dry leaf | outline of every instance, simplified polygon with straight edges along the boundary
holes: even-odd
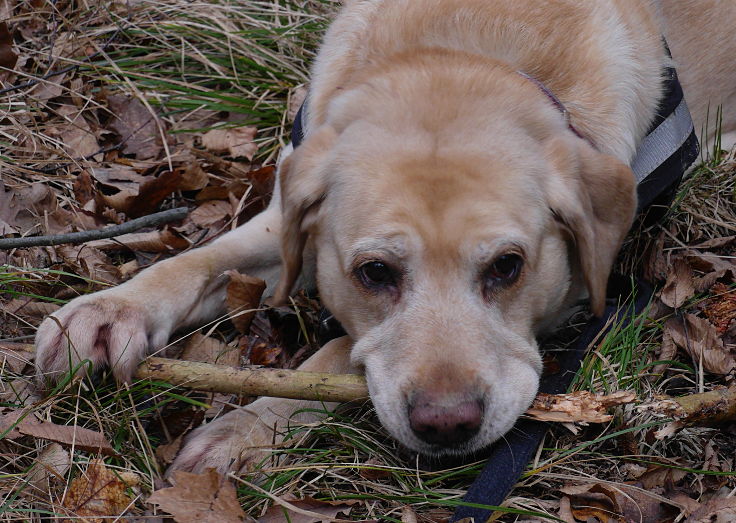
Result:
[[[7,372],[8,370],[15,373],[21,372],[25,367],[33,362],[35,355],[35,349],[33,345],[27,344],[8,342],[0,342],[0,368]]]
[[[10,440],[19,438],[23,436],[19,429],[23,426],[38,422],[33,413],[23,410],[15,410],[0,416],[0,435],[3,435],[2,439]]]
[[[188,241],[176,232],[170,229],[152,231],[140,233],[132,233],[126,234],[112,238],[89,241],[84,245],[103,251],[115,251],[128,249],[134,251],[140,251],[154,253],[168,252],[185,249],[190,245]]]
[[[75,200],[82,206],[95,198],[96,191],[92,177],[88,171],[84,170],[75,178],[72,184]]]
[[[681,307],[688,299],[694,295],[695,289],[693,282],[693,275],[692,270],[687,262],[681,258],[676,258],[669,273],[665,284],[661,291],[660,298],[665,305],[676,309]]]
[[[736,519],[736,497],[721,497],[709,500],[707,503],[703,504],[696,510],[692,514],[684,523],[733,523]]]
[[[117,269],[106,255],[96,249],[83,244],[81,245],[60,245],[54,248],[56,251],[66,263],[73,267],[76,273],[96,281],[107,283],[115,284],[120,282],[120,277]]]
[[[675,343],[669,330],[664,329],[662,341],[657,359],[660,361],[667,362],[674,361],[677,353],[677,346]],[[670,363],[659,363],[652,368],[652,374],[656,376],[662,375],[670,366]]]
[[[401,516],[401,523],[418,523],[418,519],[416,513],[409,505],[402,507]]]
[[[148,498],[147,502],[155,505],[172,515],[177,523],[227,523],[244,521],[245,515],[238,502],[235,489],[231,483],[212,469],[208,469],[204,474],[197,474],[175,470],[170,480],[174,487],[157,490]]]
[[[8,28],[7,23],[3,21],[4,22],[0,22],[0,68],[13,69],[17,63],[18,55],[13,50],[13,40]]]
[[[148,180],[148,177],[142,175],[129,165],[117,164],[113,164],[108,167],[102,167],[96,166],[91,169],[91,176],[100,184],[103,189],[112,190],[120,192],[124,192],[126,196],[134,196],[138,194],[140,185]]]
[[[126,492],[128,488],[138,484],[139,478],[136,474],[129,472],[121,474],[116,474],[106,468],[102,461],[96,460],[91,462],[86,471],[72,481],[62,503],[63,507],[67,510],[70,517],[77,518],[83,518],[90,523],[102,523],[110,521],[110,517],[121,516],[132,506],[133,500]]]
[[[102,433],[73,425],[69,426],[56,424],[44,421],[40,421],[34,417],[28,416],[17,428],[18,434],[52,441],[65,446],[92,453],[99,453],[110,456],[118,455]]]
[[[239,127],[227,129],[214,129],[209,131],[202,136],[202,145],[209,150],[218,153],[226,153],[232,157],[244,157],[251,161],[257,151],[258,147],[254,141],[257,130],[255,127]]]
[[[687,475],[687,472],[675,467],[668,467],[657,465],[650,465],[642,475],[638,477],[636,483],[641,485],[644,489],[651,490],[658,487],[671,486],[675,485]]]
[[[672,318],[665,323],[665,331],[669,333],[676,345],[687,352],[697,365],[701,364],[706,372],[725,375],[730,373],[736,366],[736,361],[726,348],[715,327],[709,322],[692,314],[685,314],[682,319]]]
[[[283,523],[287,521],[291,523],[313,523],[328,522],[336,519],[339,514],[348,516],[353,506],[358,501],[322,501],[309,497],[302,499],[292,499],[288,498],[283,498],[283,505],[275,504],[270,507],[262,517],[258,519],[258,523]]]
[[[70,451],[65,449],[59,443],[51,443],[43,449],[36,459],[36,464],[28,476],[28,481],[42,492],[48,492],[54,482],[62,482],[72,463]]]
[[[96,135],[78,108],[73,105],[62,105],[57,109],[57,113],[64,118],[65,123],[54,128],[49,134],[56,137],[63,145],[64,148],[71,157],[76,158],[85,158],[99,152],[100,148]],[[57,84],[58,92],[54,91],[44,94],[45,97],[51,98],[62,94],[62,88]],[[34,97],[37,96],[34,91]]]
[[[191,191],[203,189],[209,182],[209,175],[204,171],[199,163],[193,160],[191,160],[182,173],[182,177],[180,189],[183,191]]]
[[[201,204],[189,214],[189,219],[199,227],[206,228],[211,226],[219,222],[232,215],[232,206],[228,201],[220,200],[209,200]]]
[[[42,319],[61,308],[59,304],[41,301],[36,301],[29,298],[14,299],[3,305],[2,309],[27,319]],[[1,342],[0,347],[2,347]]]
[[[162,149],[158,127],[156,123],[157,118],[140,100],[123,95],[110,95],[108,99],[108,107],[115,117],[108,127],[120,135],[122,148],[122,152],[127,155],[134,155],[136,159],[143,160],[158,157]]]
[[[156,176],[146,176],[139,186],[137,193],[133,193],[132,189],[121,191],[116,194],[99,196],[103,203],[118,211],[123,212],[133,219],[156,211],[163,200],[175,191],[179,190],[182,173],[178,170],[166,171]],[[98,170],[94,169],[95,178]]]
[[[181,355],[181,359],[191,361],[225,365],[236,367],[240,366],[240,353],[238,347],[232,347],[214,338],[206,336],[198,332],[190,337],[185,346]]]
[[[380,479],[385,479],[391,477],[391,471],[386,468],[386,464],[376,457],[370,457],[361,467],[359,473],[360,476],[368,480],[373,481]]]
[[[261,279],[238,273],[237,271],[232,270],[225,272],[230,278],[227,288],[226,303],[231,320],[240,333],[247,334],[252,321],[266,287],[266,283]]]
[[[612,522],[643,522],[670,521],[670,517],[676,516],[679,511],[672,505],[664,505],[659,498],[642,489],[623,483],[612,485],[597,483],[579,485],[567,485],[559,490],[569,496],[570,506],[570,511],[577,521],[591,521]]]

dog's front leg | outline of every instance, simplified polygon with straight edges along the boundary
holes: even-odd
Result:
[[[338,404],[264,397],[248,405],[234,410],[208,424],[197,429],[187,436],[183,447],[167,473],[177,469],[199,472],[212,467],[224,473],[230,470],[239,470],[260,462],[275,448],[281,445],[290,423],[307,423],[320,420],[323,416],[311,410],[332,410]],[[361,373],[362,370],[350,365],[350,349],[353,342],[345,335],[328,343],[300,366],[298,370],[338,373]],[[304,408],[309,412],[301,412]]]
[[[137,366],[146,354],[164,346],[173,332],[179,328],[204,322],[222,313],[228,279],[224,272],[231,269],[238,269],[250,275],[266,280],[269,293],[275,285],[280,269],[280,240],[281,218],[280,201],[276,193],[268,209],[241,226],[208,245],[182,254],[156,264],[122,285],[75,299],[45,320],[38,329],[36,340],[37,350],[36,360],[39,378],[57,381],[86,359],[96,368],[109,366],[118,380],[130,380]]]

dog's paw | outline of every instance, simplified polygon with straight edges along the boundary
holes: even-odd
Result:
[[[130,381],[137,366],[149,350],[163,346],[168,340],[172,327],[165,322],[165,312],[159,311],[154,314],[151,305],[144,302],[140,296],[131,296],[122,286],[75,299],[43,321],[36,334],[36,353],[37,376],[40,382],[57,382],[73,369],[78,375],[85,371],[86,365],[80,363],[89,361],[94,369],[108,366],[119,381]]]
[[[254,413],[238,409],[204,426],[199,427],[187,436],[181,449],[166,473],[167,478],[175,469],[198,473],[202,472],[209,468],[213,468],[224,474],[228,472],[248,469],[252,465],[256,465],[269,455],[270,451],[280,443],[280,438],[264,419]]]

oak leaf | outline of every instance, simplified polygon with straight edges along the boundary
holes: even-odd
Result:
[[[173,486],[155,491],[146,502],[157,505],[163,510],[171,514],[177,523],[228,523],[241,522],[245,520],[245,515],[237,500],[236,490],[233,485],[213,469],[209,469],[204,473],[198,474],[181,471],[174,471],[170,480]]]

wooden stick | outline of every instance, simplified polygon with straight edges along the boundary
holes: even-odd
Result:
[[[50,246],[69,243],[76,244],[94,240],[114,237],[133,232],[144,227],[159,225],[182,219],[188,214],[188,208],[180,207],[133,219],[121,224],[93,230],[46,236],[32,236],[16,238],[0,238],[0,250],[38,246]]]
[[[362,375],[346,374],[342,375],[281,369],[263,368],[239,369],[233,367],[181,360],[177,360],[155,357],[150,357],[139,366],[136,377],[140,379],[155,379],[195,390],[256,396],[270,396],[297,399],[333,402],[344,402],[368,399],[369,395],[365,379]]]

